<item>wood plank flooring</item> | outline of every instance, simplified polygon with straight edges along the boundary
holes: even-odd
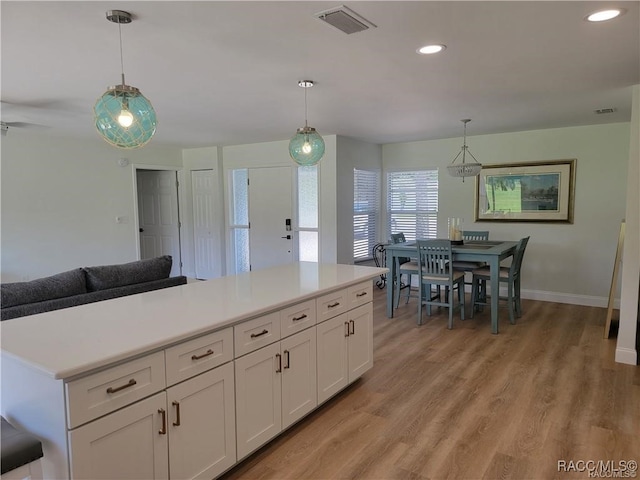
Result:
[[[506,309],[500,311],[500,335],[491,335],[489,309],[464,322],[454,317],[454,330],[446,330],[447,309],[436,310],[421,327],[416,325],[417,310],[415,298],[399,308],[393,320],[385,317],[385,291],[374,288],[374,367],[361,379],[226,474],[224,479],[521,479],[590,478],[587,471],[558,471],[558,461],[573,462],[579,469],[581,461],[640,461],[640,367],[614,363],[615,339],[602,340],[606,309],[523,300],[523,317],[510,326]]]

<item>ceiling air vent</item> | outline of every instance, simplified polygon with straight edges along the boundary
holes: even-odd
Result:
[[[347,7],[343,5],[315,14],[316,17],[333,27],[347,34],[351,34],[363,31],[372,28],[376,28],[376,25],[370,22]]]
[[[618,110],[615,108],[600,108],[602,109],[598,109],[594,110],[594,113],[599,114],[607,114],[616,112]]]

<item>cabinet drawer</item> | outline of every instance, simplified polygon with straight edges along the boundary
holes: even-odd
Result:
[[[235,355],[236,358],[279,340],[281,338],[280,319],[280,312],[274,312],[234,326],[234,333]]]
[[[173,385],[198,374],[218,366],[233,359],[233,328],[228,328],[174,346],[165,350],[167,387]]]
[[[281,337],[284,338],[316,324],[316,304],[315,300],[311,300],[286,308],[281,311]]]
[[[317,298],[316,302],[317,308],[317,322],[319,323],[343,313],[348,310],[348,293],[346,289],[341,290],[330,293]]]
[[[348,308],[351,309],[370,302],[373,300],[373,294],[372,283],[371,281],[365,282],[352,286],[348,288],[348,296],[349,304]]]
[[[70,382],[66,384],[68,429],[70,429],[125,406],[165,388],[165,365],[164,352],[158,352]]]

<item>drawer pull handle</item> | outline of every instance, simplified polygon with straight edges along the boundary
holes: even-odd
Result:
[[[211,355],[215,353],[214,352],[212,349],[208,349],[204,354],[198,355],[192,355],[191,359],[195,361],[206,357]]]
[[[173,401],[172,404],[175,408],[176,412],[176,420],[177,421],[173,422],[173,426],[179,426],[181,425],[180,414],[180,403],[177,401]]]
[[[327,305],[328,308],[333,308],[339,306],[340,304],[339,302],[335,302],[335,303]]]
[[[356,297],[362,297],[367,295],[367,292],[363,292],[356,294]]]
[[[266,329],[265,329],[261,332],[256,334],[254,333],[253,333],[249,336],[252,338],[256,338],[264,335],[269,333],[270,332]]]
[[[282,358],[281,354],[277,353],[276,356],[278,364],[277,368],[276,369],[276,373],[281,373],[282,371]]]
[[[293,317],[292,320],[293,321],[297,321],[307,318],[307,315],[305,314],[300,315],[302,316],[297,317]]]
[[[166,416],[166,412],[165,410],[161,408],[162,409],[158,409],[158,413],[160,413],[162,418],[162,428],[157,432],[161,435],[165,435],[167,433]]]
[[[136,380],[134,379],[130,379],[128,383],[124,385],[115,388],[111,387],[107,388],[106,392],[109,394],[112,394],[125,389],[133,386],[137,384]]]
[[[354,320],[349,320],[349,322],[351,326],[350,335],[354,335],[355,333],[355,324]]]

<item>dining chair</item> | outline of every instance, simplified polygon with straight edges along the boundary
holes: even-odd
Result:
[[[394,304],[397,309],[399,306],[400,294],[402,282],[401,281],[402,275],[407,275],[407,282],[405,287],[407,291],[406,299],[406,303],[408,303],[411,293],[411,287],[413,275],[418,275],[419,271],[418,264],[416,261],[412,261],[410,257],[396,257],[396,284]],[[402,243],[407,242],[404,233],[400,232],[401,233],[391,234],[390,239],[393,244]]]
[[[486,262],[464,261],[459,261],[453,260],[453,268],[457,270],[461,270],[468,273],[473,271],[475,269],[480,268],[486,265]],[[463,241],[485,241],[489,240],[489,231],[478,231],[464,230],[462,233]],[[472,280],[467,282],[465,278],[465,285],[469,285],[472,286]]]
[[[449,308],[448,329],[453,329],[453,311],[456,306],[460,307],[461,320],[464,320],[465,297],[464,292],[464,272],[451,268],[452,253],[451,240],[437,239],[418,240],[417,245],[419,258],[420,296],[418,311],[418,325],[422,325],[422,304],[426,305],[427,315],[431,316],[431,306],[445,306]],[[453,290],[457,288],[458,292],[458,306],[455,303]],[[441,287],[445,287],[445,295],[444,302],[441,296]],[[438,287],[434,296],[431,289],[433,285]]]
[[[521,317],[522,313],[520,292],[521,288],[521,270],[523,257],[530,237],[528,236],[521,239],[518,243],[514,257],[510,266],[500,266],[499,277],[499,283],[507,283],[507,296],[498,298],[507,301],[509,312],[510,323],[515,325],[515,317]],[[486,282],[490,280],[491,270],[489,266],[485,266],[472,271],[473,278],[471,299],[472,299],[471,317],[472,319],[476,306],[489,304],[485,293],[483,298],[480,293],[481,284],[485,285],[484,289],[486,290]],[[491,294],[499,295],[499,292],[491,292]]]

